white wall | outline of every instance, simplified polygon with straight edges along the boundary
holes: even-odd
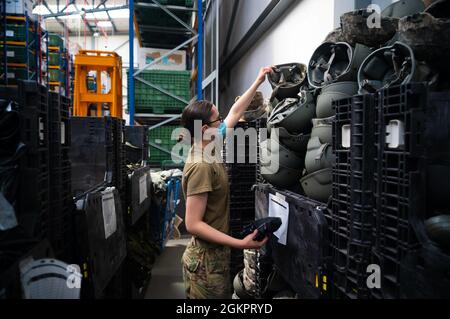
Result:
[[[339,26],[340,15],[346,12],[354,10],[356,6],[365,6],[365,2],[377,4],[383,9],[397,0],[375,0],[369,1],[359,0],[298,0],[284,16],[280,18],[267,34],[265,34],[231,70],[229,80],[225,77],[221,77],[220,109],[224,114],[231,106],[236,96],[240,95],[252,84],[261,66],[297,62],[308,64],[312,54],[325,38],[329,32]],[[241,0],[245,5],[239,4],[240,11],[236,18],[236,23],[230,43],[229,51],[233,50],[233,44],[239,42],[238,35],[243,36],[255,19],[254,12],[262,12],[269,1],[261,1],[259,6],[253,1]],[[228,26],[226,14],[231,14],[231,0],[221,0],[230,4],[223,6],[225,11],[222,17],[223,25]],[[260,88],[266,98],[270,96],[272,90],[267,80]],[[245,21],[238,22],[239,17],[248,17]],[[226,37],[221,35],[221,45],[223,45]],[[221,26],[221,34],[227,30]]]
[[[254,80],[260,67],[270,65],[297,62],[308,64],[310,57],[319,44],[323,41],[326,36],[334,27],[334,0],[302,0],[292,6],[284,16],[280,18],[275,26],[256,43],[252,48],[232,69],[230,75],[231,83],[226,83],[227,91],[221,92],[220,109],[224,112],[231,106],[234,100],[235,96],[242,94],[251,84]],[[267,81],[260,88],[265,97],[269,97],[272,91],[270,86]],[[223,77],[221,81],[227,81]],[[338,0],[341,1],[351,1],[349,0]]]

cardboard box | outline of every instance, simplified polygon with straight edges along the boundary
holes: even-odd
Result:
[[[149,70],[153,69],[166,70],[182,71],[186,70],[186,51],[178,50],[180,51],[176,51],[169,56],[164,58],[156,64],[151,66]],[[153,61],[170,52],[170,50],[161,49],[153,48],[139,48],[139,68],[142,68],[149,64]]]

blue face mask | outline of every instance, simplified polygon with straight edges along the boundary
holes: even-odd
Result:
[[[218,129],[223,138],[225,138],[226,134],[227,127],[226,126],[224,122],[223,122],[219,125]]]

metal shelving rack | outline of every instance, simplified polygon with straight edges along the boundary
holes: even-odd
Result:
[[[37,21],[32,21],[26,11],[24,15],[6,14],[6,0],[2,0],[1,16],[2,20],[3,34],[1,43],[3,52],[3,58],[0,64],[3,68],[3,71],[0,75],[0,85],[10,87],[16,87],[18,84],[10,84],[9,78],[8,67],[13,68],[21,68],[26,69],[27,77],[26,75],[26,80],[38,79],[38,68],[39,66],[38,59],[40,55],[40,48],[38,45],[38,26]],[[20,24],[25,23],[25,41],[11,41],[7,40],[7,25],[8,21],[17,22]],[[25,63],[16,63],[8,62],[7,46],[25,47]],[[34,71],[30,65],[30,54],[34,54]],[[29,32],[31,27],[33,32]]]
[[[128,107],[130,116],[130,125],[134,125],[135,117],[150,119],[157,119],[157,123],[151,123],[149,130],[153,130],[166,124],[179,120],[182,114],[135,114],[135,90],[134,81],[137,80],[187,105],[189,102],[139,77],[140,73],[169,56],[176,51],[189,46],[193,59],[196,63],[193,67],[193,76],[190,77],[195,81],[196,91],[196,95],[192,100],[202,100],[204,95],[218,106],[219,52],[218,53],[219,43],[219,0],[194,0],[193,8],[178,6],[163,5],[157,0],[151,0],[152,3],[135,2],[134,0],[129,0],[130,15],[129,22],[129,47],[130,65],[128,83],[128,99],[129,103]],[[183,33],[192,35],[190,37],[164,55],[139,70],[134,70],[134,49],[133,42],[135,27],[138,38],[141,45],[151,44],[142,39],[139,31],[139,27],[150,31],[156,31],[169,34]],[[140,25],[137,21],[135,14],[136,8],[161,8],[161,14],[166,14],[178,22],[179,27],[159,27]],[[211,38],[209,51],[211,54],[211,58],[207,75],[204,71],[205,60],[204,55],[205,47],[204,22],[211,22],[213,31],[208,34]],[[195,12],[193,27],[189,26],[174,13],[178,11],[191,11]],[[150,142],[150,146],[158,149],[164,152],[171,153],[171,151],[160,146]],[[162,45],[168,49],[170,44]],[[159,43],[158,47],[163,47]]]
[[[162,5],[159,0],[151,0],[151,2],[137,2],[130,0],[129,3],[130,14],[129,23],[130,62],[128,91],[130,119],[130,125],[134,125],[135,111],[134,103],[135,93],[134,80],[137,80],[183,103],[188,104],[189,102],[167,91],[160,87],[149,82],[139,77],[140,73],[166,58],[176,51],[185,48],[189,45],[194,45],[202,42],[201,21],[197,30],[186,23],[173,12],[196,12],[197,16],[201,16],[202,8],[202,0],[196,0],[193,7],[178,6]],[[152,42],[142,38],[140,33],[140,29],[151,32],[158,32],[162,34],[178,35],[178,38],[184,40],[181,44],[177,45],[172,43],[159,43],[153,45],[162,48],[168,49],[172,46],[173,48],[166,54],[153,61],[144,67],[138,70],[134,70],[134,48],[132,44],[134,37],[135,29],[141,46],[153,46]],[[180,25],[177,27],[158,27],[137,22],[135,11],[140,8],[142,9],[149,8],[157,8],[161,9],[161,14],[169,16]],[[180,114],[174,114],[168,117],[172,120],[166,120],[164,124],[180,118]],[[160,115],[148,114],[139,114],[139,117],[154,117]],[[185,39],[186,35],[190,35],[189,39]]]

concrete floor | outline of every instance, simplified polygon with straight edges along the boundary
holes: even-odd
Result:
[[[183,253],[190,239],[188,236],[175,240],[173,239],[168,241],[165,249],[157,258],[152,271],[152,276],[147,288],[145,299],[185,299],[184,285],[183,281],[181,259]]]

